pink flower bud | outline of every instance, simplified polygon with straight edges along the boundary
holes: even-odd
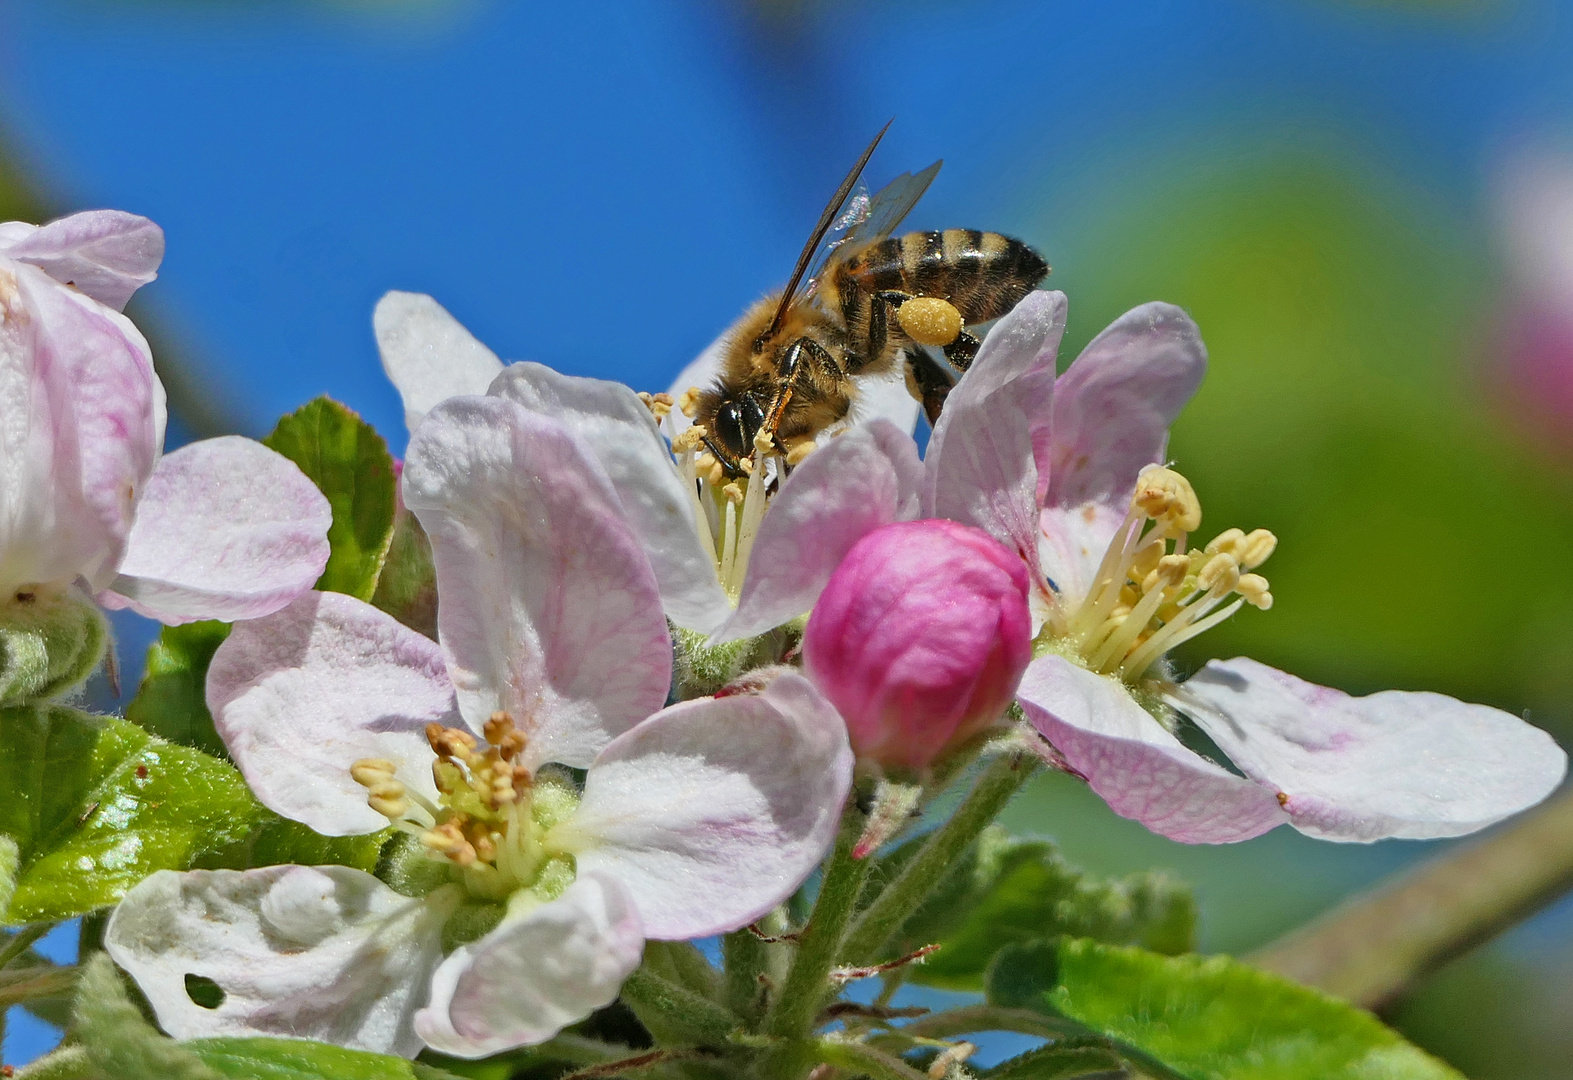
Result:
[[[943,519],[888,524],[859,540],[836,569],[808,620],[803,645],[806,671],[845,719],[856,755],[889,766],[921,769],[1001,717],[1032,655],[1027,571],[1020,558],[983,531]]]

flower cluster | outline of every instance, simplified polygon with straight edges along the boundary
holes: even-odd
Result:
[[[880,1011],[821,1012],[841,982],[911,962],[892,951],[906,920],[978,845],[982,828],[1039,761],[1083,780],[1117,812],[1184,843],[1239,842],[1285,823],[1331,841],[1459,836],[1537,803],[1563,779],[1567,758],[1544,733],[1505,713],[1434,694],[1390,691],[1356,699],[1240,657],[1180,678],[1169,653],[1243,609],[1273,607],[1264,567],[1278,542],[1266,528],[1202,531],[1201,500],[1166,457],[1169,426],[1201,382],[1207,359],[1195,324],[1175,306],[1149,303],[1120,317],[1059,374],[1065,295],[1036,291],[998,322],[953,390],[922,454],[912,436],[918,409],[898,381],[867,384],[854,420],[786,453],[763,438],[736,479],[713,460],[689,414],[721,351],[712,347],[663,395],[497,358],[426,295],[388,293],[373,316],[385,369],[402,394],[411,436],[397,491],[438,600],[432,636],[403,623],[373,595],[321,591],[335,509],[296,465],[258,442],[221,437],[162,456],[164,402],[147,343],[118,309],[159,265],[163,235],[147,220],[103,211],[0,234],[0,451],[9,468],[0,523],[0,631],[26,624],[17,608],[79,595],[175,624],[204,618],[233,623],[205,669],[205,701],[214,731],[257,801],[320,838],[376,837],[376,870],[308,863],[158,870],[128,889],[109,919],[103,943],[176,1040],[285,1035],[411,1058],[426,1048],[468,1059],[547,1041],[623,996],[653,1036],[703,1010],[721,1017],[687,1053],[764,1055],[765,1075],[803,1075],[815,1060],[855,1072],[906,1075],[869,1057],[836,1057],[873,1028],[805,1048],[814,1029],[845,1015],[885,1023]],[[963,812],[864,884],[879,849],[976,756],[986,760]],[[686,989],[649,972],[647,944],[728,935],[727,988],[707,963]],[[31,678],[27,701],[54,699],[100,659],[91,648],[63,675]],[[931,1076],[960,1065],[969,1044],[944,1044]],[[1194,725],[1234,767],[1187,746]],[[787,910],[813,902],[813,914],[792,931]]]

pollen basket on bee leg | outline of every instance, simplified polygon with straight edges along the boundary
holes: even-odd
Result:
[[[956,340],[963,328],[963,319],[959,310],[946,299],[935,297],[914,297],[903,302],[896,312],[897,320],[905,333],[919,344],[938,347],[950,344]]]

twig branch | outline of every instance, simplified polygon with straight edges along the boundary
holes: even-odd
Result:
[[[1373,1009],[1393,1003],[1436,967],[1520,922],[1573,887],[1573,787],[1513,823],[1384,883],[1245,958],[1250,963]]]

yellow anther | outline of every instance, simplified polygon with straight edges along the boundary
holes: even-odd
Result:
[[[452,794],[465,784],[463,771],[451,761],[439,758],[433,762],[432,769],[434,783],[440,793]]]
[[[1212,555],[1202,567],[1197,576],[1198,586],[1205,590],[1210,590],[1220,585],[1225,592],[1230,591],[1239,578],[1239,563],[1233,555],[1224,553]]]
[[[699,399],[702,392],[698,387],[691,386],[685,390],[678,396],[676,404],[682,414],[692,420],[699,412]]]
[[[682,453],[687,451],[698,450],[702,445],[707,430],[704,425],[695,425],[691,426],[673,438],[672,445],[674,453]]]
[[[734,481],[725,485],[722,489],[723,494],[731,503],[741,504],[744,500],[744,492],[742,487]]]
[[[799,464],[817,448],[817,443],[811,439],[802,439],[788,448],[786,459],[788,467],[794,467]]]
[[[755,435],[753,442],[756,452],[768,456],[773,455],[780,452],[772,435],[766,428],[761,428]]]
[[[963,329],[963,319],[958,309],[946,299],[934,297],[914,297],[901,304],[896,313],[898,322],[905,333],[919,344],[938,347],[953,344]]]
[[[495,842],[489,834],[482,834],[474,837],[471,842],[471,846],[478,861],[490,863],[496,859],[497,853],[497,847]]]
[[[754,460],[751,458],[744,458],[739,461],[739,466],[745,475],[752,475],[754,468]]]
[[[1238,528],[1230,528],[1221,533],[1206,545],[1205,551],[1209,554],[1225,553],[1238,556],[1238,547],[1246,538],[1245,532]]]
[[[1145,545],[1137,551],[1133,558],[1129,575],[1130,579],[1138,582],[1142,581],[1157,568],[1159,561],[1165,554],[1164,543],[1156,542]]]
[[[715,461],[709,469],[706,478],[712,487],[719,487],[724,482],[726,475],[724,468],[719,461]]]
[[[1261,610],[1267,610],[1272,606],[1273,598],[1269,590],[1269,584],[1266,578],[1257,574],[1249,573],[1241,576],[1234,589],[1250,604]]]
[[[1150,593],[1161,588],[1167,589],[1181,583],[1190,571],[1191,561],[1188,555],[1165,555],[1160,558],[1156,567],[1142,580],[1142,589],[1144,593]]]
[[[466,760],[477,745],[476,739],[469,732],[454,728],[448,728],[436,722],[429,722],[424,729],[432,750],[440,757]]]
[[[380,782],[368,786],[368,804],[380,814],[392,820],[399,820],[408,811],[410,803],[406,795],[405,786],[397,780],[385,779]]]
[[[463,834],[460,824],[456,820],[446,822],[421,834],[420,841],[424,846],[448,857],[462,866],[472,865],[476,860],[476,851]]]
[[[646,392],[639,392],[637,396],[646,406],[658,420],[663,419],[671,410],[673,406],[673,400],[670,394],[665,393],[653,394]]]
[[[1160,466],[1149,466],[1140,474],[1135,492],[1132,498],[1132,506],[1157,522],[1169,532],[1191,532],[1200,525],[1202,508],[1188,480],[1176,471]]]
[[[516,728],[511,717],[507,712],[499,710],[493,713],[483,727],[483,733],[488,743],[495,748],[500,758],[505,761],[512,760],[526,745],[526,736]]]
[[[1256,529],[1246,536],[1240,550],[1236,554],[1243,568],[1251,570],[1265,562],[1274,553],[1278,541],[1276,535],[1265,529]]]
[[[350,770],[352,778],[359,784],[368,788],[392,778],[396,771],[396,764],[389,759],[368,758],[358,760],[352,764]]]

